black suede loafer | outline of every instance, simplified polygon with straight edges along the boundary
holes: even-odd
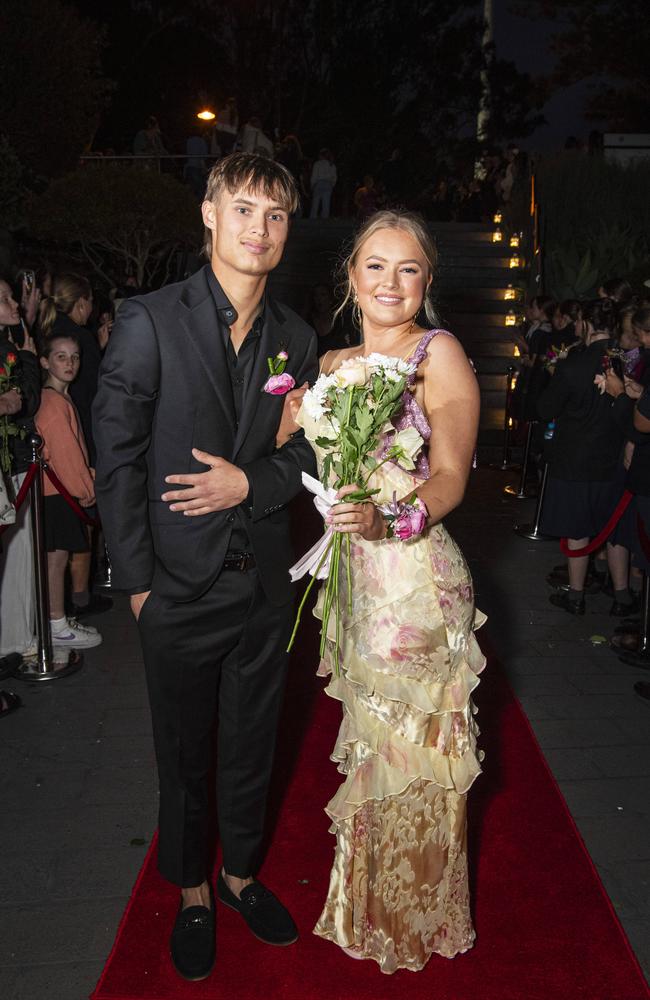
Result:
[[[207,978],[213,969],[216,955],[215,912],[214,900],[209,908],[198,905],[180,909],[171,935],[170,946],[172,963],[180,976],[189,981],[198,981]]]
[[[220,872],[217,881],[217,897],[225,904],[236,911],[243,917],[254,936],[266,943],[278,946],[290,945],[298,939],[298,930],[289,913],[273,893],[257,880],[243,889],[239,898],[230,890]]]

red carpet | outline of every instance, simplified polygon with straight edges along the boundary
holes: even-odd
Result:
[[[401,971],[388,978],[371,962],[356,961],[311,933],[325,895],[334,843],[323,808],[340,779],[328,758],[339,723],[340,706],[321,694],[322,682],[313,678],[314,661],[295,657],[276,770],[273,843],[260,876],[284,898],[297,922],[302,936],[297,944],[287,949],[268,947],[253,938],[235,912],[218,908],[218,961],[211,978],[199,984],[187,984],[175,974],[168,959],[167,942],[177,907],[177,893],[160,879],[155,868],[155,843],[148,854],[93,1000],[267,1000],[389,1000],[404,997],[414,1000],[640,1000],[650,995],[638,966],[522,712],[499,671],[488,666],[477,694],[486,768],[470,792],[470,836],[477,943],[472,952],[451,961],[434,956],[422,973]]]

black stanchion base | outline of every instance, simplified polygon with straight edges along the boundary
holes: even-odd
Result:
[[[57,663],[53,660],[48,664],[40,664],[38,658],[26,661],[22,665],[15,673],[15,678],[30,683],[53,681],[69,676],[82,668],[83,664],[83,655],[76,650],[69,650],[67,662],[63,661]]]
[[[527,524],[523,525],[516,525],[513,530],[521,537],[536,541],[557,541],[556,537],[545,535],[537,530],[534,524]]]
[[[500,463],[488,463],[487,467],[493,470],[502,471],[519,471],[521,467],[520,463],[510,462],[502,462]]]
[[[641,669],[650,670],[650,649],[644,652],[640,651],[638,652],[628,651],[618,657],[619,661],[627,665],[636,667]]]
[[[536,499],[539,494],[536,492],[527,492],[521,493],[517,486],[509,485],[505,487],[503,492],[514,499],[521,500]]]

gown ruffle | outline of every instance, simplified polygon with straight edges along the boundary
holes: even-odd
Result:
[[[345,779],[326,807],[337,839],[327,900],[314,932],[340,945],[356,957],[376,959],[383,972],[421,969],[434,952],[449,958],[470,948],[474,941],[467,877],[466,794],[480,770],[481,753],[477,749],[478,728],[471,696],[486,662],[473,634],[486,618],[474,609],[472,581],[464,557],[441,523],[408,542],[391,539],[371,543],[355,535],[351,547],[351,614],[348,610],[346,574],[342,564],[340,584],[341,596],[340,672],[336,675],[332,653],[335,630],[334,615],[330,618],[328,647],[318,673],[332,675],[325,693],[342,702],[343,718],[332,757]],[[373,476],[372,488],[380,488],[378,503],[406,495],[422,480],[389,462]],[[301,421],[321,463],[322,453],[314,441],[328,430],[324,417],[315,422],[302,410]],[[322,591],[314,612],[320,618]]]

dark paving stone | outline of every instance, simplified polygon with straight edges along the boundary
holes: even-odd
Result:
[[[616,862],[630,862],[650,860],[650,843],[647,833],[648,821],[640,822],[638,816],[621,812],[607,816],[581,817],[576,818],[576,822],[589,852],[596,864],[606,866]]]
[[[620,898],[630,915],[650,920],[650,859],[635,862],[615,863],[599,866],[599,873],[610,896],[617,906],[616,900]]]
[[[632,777],[624,778],[618,777],[570,781],[564,780],[559,783],[572,815],[576,818],[596,816],[608,816],[620,813],[650,820],[650,777]],[[648,855],[650,858],[650,844],[648,844]]]
[[[11,991],[2,992],[3,1000],[85,1000],[94,988],[101,973],[102,962],[77,962],[23,967],[12,971]],[[0,971],[0,984],[2,980]]]
[[[594,757],[594,749],[580,749],[566,748],[560,749],[546,748],[544,752],[547,761],[558,783],[564,780],[577,780],[602,777],[603,773]],[[607,748],[611,752],[619,748]]]
[[[550,720],[534,721],[533,729],[542,748],[610,746],[619,746],[628,744],[630,739],[629,729],[614,720],[606,719]]]
[[[100,899],[87,899],[0,908],[0,939],[2,943],[2,963],[9,965],[25,965],[55,963],[64,955],[69,963],[104,960],[112,944],[116,926],[129,896]]]
[[[61,853],[52,860],[48,890],[48,898],[52,900],[91,899],[116,896],[121,897],[129,897],[149,846],[148,841],[144,846],[110,847],[99,853],[94,847],[83,849],[68,853]]]
[[[130,766],[126,768],[105,767],[89,770],[85,773],[80,798],[81,803],[85,805],[103,805],[109,803],[121,804],[139,801],[153,804],[157,809],[158,791],[158,781],[156,768],[153,761],[147,766]]]

